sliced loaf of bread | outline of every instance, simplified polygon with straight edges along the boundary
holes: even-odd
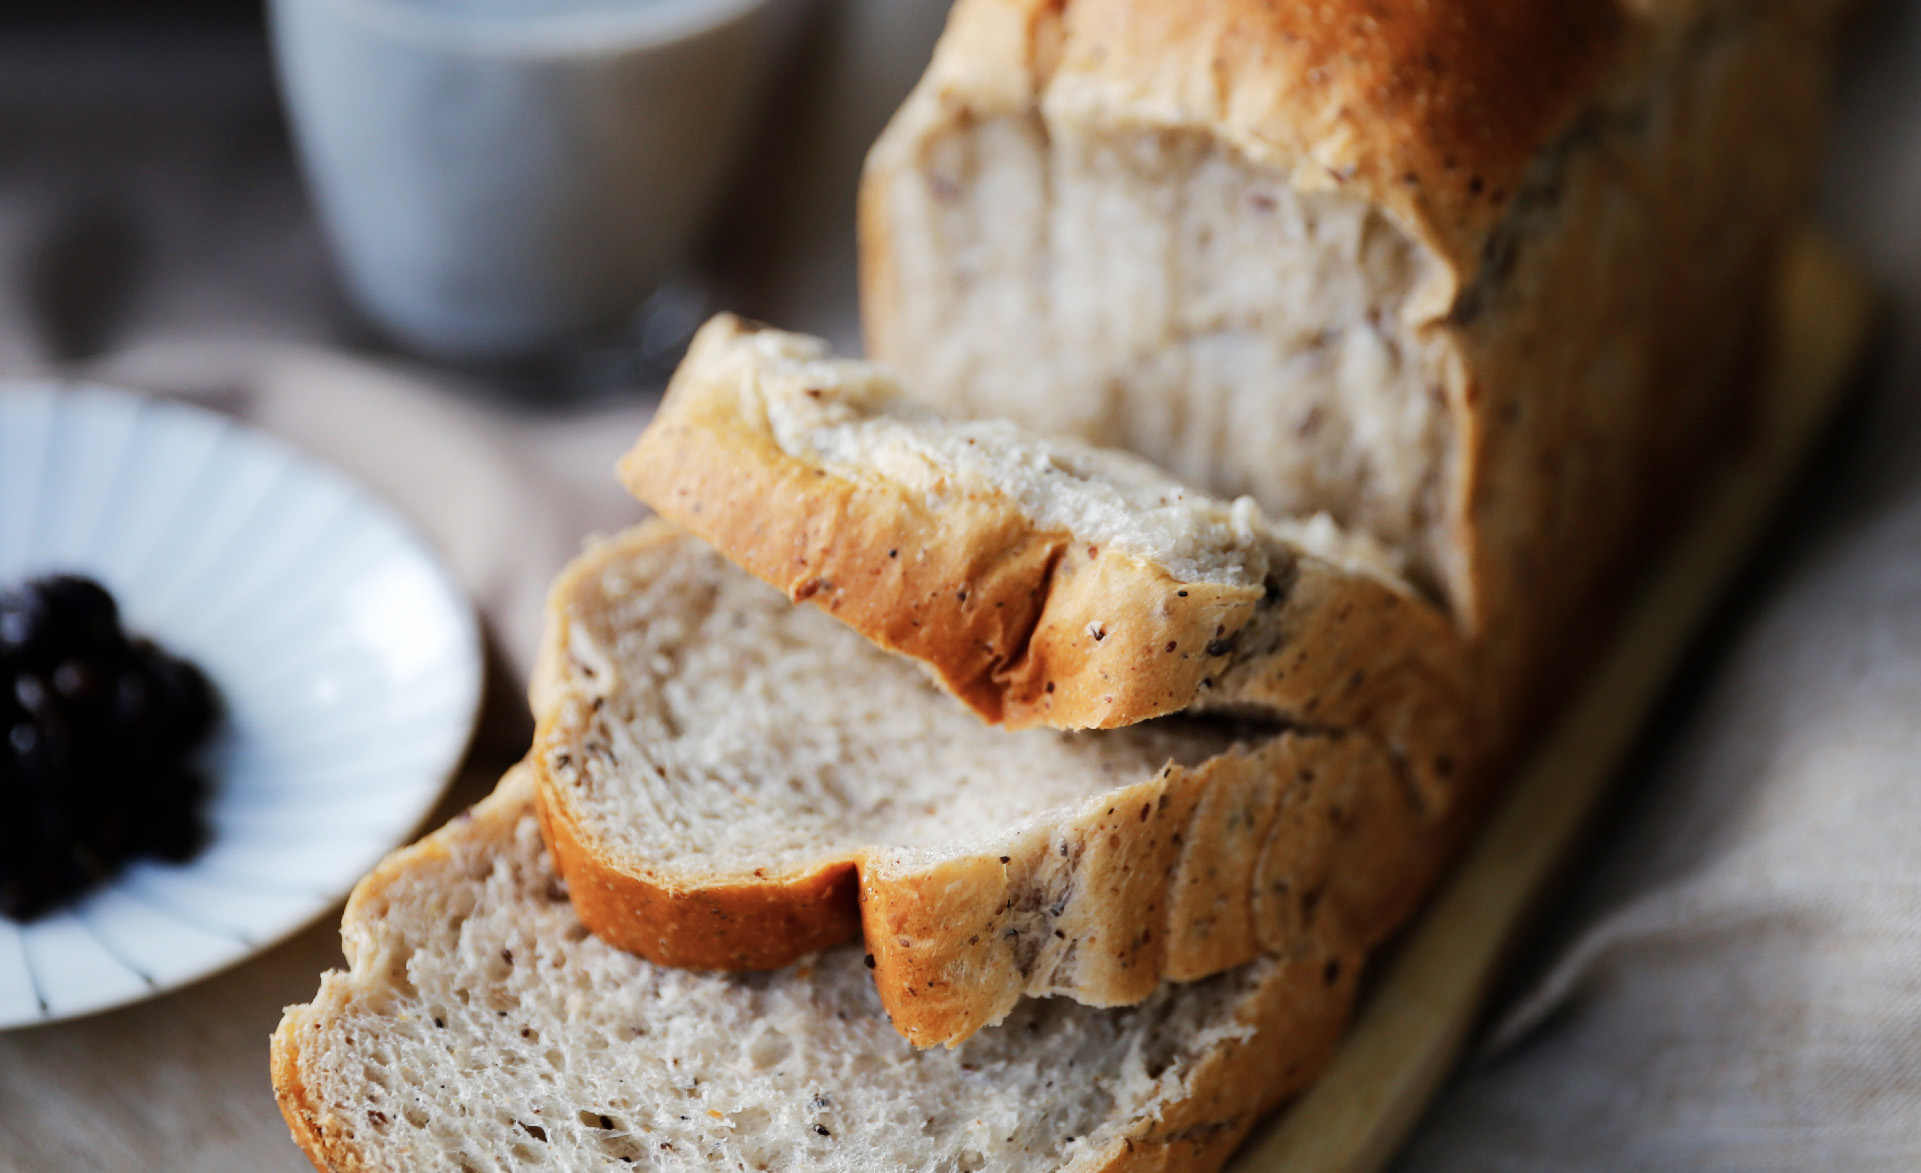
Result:
[[[983,718],[1016,727],[1111,728],[1191,708],[1245,711],[1303,726],[1366,730],[1406,760],[1427,801],[1444,807],[1451,779],[1475,752],[1468,654],[1449,619],[1396,578],[1390,560],[1368,541],[1340,533],[1329,520],[1267,521],[1247,499],[1229,503],[1195,493],[1133,456],[1032,434],[1008,422],[948,419],[909,401],[882,367],[828,357],[820,341],[719,316],[700,331],[653,422],[619,466],[623,480],[642,500],[796,599],[812,601],[884,647],[919,659]]]
[[[355,890],[342,923],[348,970],[327,973],[312,1003],[290,1007],[272,1041],[273,1088],[296,1140],[326,1173],[475,1173],[482,1170],[726,1169],[1104,1171],[1217,1168],[1259,1115],[1305,1084],[1329,1052],[1354,998],[1354,957],[1309,946],[1199,983],[1164,988],[1134,1008],[1101,1011],[1063,1000],[1031,1002],[955,1050],[914,1050],[887,1027],[857,948],[835,949],[774,974],[726,975],[661,968],[598,942],[576,918],[536,828],[531,775],[516,769],[487,802],[384,863]]]
[[[882,1000],[902,1034],[920,1045],[956,1042],[1007,1016],[1025,996],[1061,995],[1102,1007],[1141,1002],[1166,979],[1193,981],[1318,938],[1357,956],[1406,916],[1445,850],[1449,832],[1422,809],[1396,760],[1366,735],[1177,717],[1102,732],[1014,731],[984,724],[933,685],[913,662],[887,654],[814,608],[798,608],[691,536],[657,520],[588,550],[556,582],[534,694],[539,724],[532,753],[546,830],[582,921],[605,940],[662,964],[735,970],[772,968],[863,933]]]
[[[1326,512],[1405,555],[1408,572],[1480,640],[1498,699],[1524,714],[1554,695],[1539,671],[1577,668],[1621,582],[1752,408],[1748,366],[1781,242],[1800,226],[1818,159],[1837,0],[1548,0],[1274,3],[1250,0],[959,0],[926,74],[871,152],[861,199],[861,305],[868,353],[898,368],[914,396],[947,411],[993,417],[1136,452],[1208,493],[1251,496],[1273,514]]]

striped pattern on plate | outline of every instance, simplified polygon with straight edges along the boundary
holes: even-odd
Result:
[[[211,842],[184,867],[142,861],[79,903],[23,926],[0,918],[0,1029],[89,1013],[153,995],[220,970],[309,924],[417,827],[436,802],[465,750],[480,700],[482,664],[478,627],[469,604],[433,554],[393,510],[347,479],[273,439],[200,409],[99,388],[0,384],[0,584],[51,571],[77,571],[98,578],[120,600],[125,626],[202,665],[219,691],[226,712],[209,751]]]

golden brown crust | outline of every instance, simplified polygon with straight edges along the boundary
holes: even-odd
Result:
[[[1354,1007],[1364,954],[1351,949],[1335,949],[1311,940],[1287,957],[1248,999],[1238,1018],[1248,1031],[1242,1038],[1220,1040],[1187,1076],[1185,1097],[1163,1106],[1160,1116],[1140,1122],[1131,1134],[1109,1142],[1106,1151],[1083,1167],[1106,1173],[1209,1173],[1220,1168],[1260,1118],[1307,1087],[1331,1058]]]
[[[1180,580],[1136,557],[1055,534],[1045,537],[1057,550],[1041,591],[1043,604],[1016,663],[990,678],[1000,693],[1001,720],[1010,727],[1111,728],[1185,709],[1233,664],[1236,641],[1268,602],[1265,590]]]
[[[299,1037],[309,1007],[289,1007],[270,1041],[270,1069],[275,1098],[293,1139],[320,1173],[363,1173],[369,1168],[343,1139],[327,1136],[321,1122],[321,1108],[312,1099],[301,1072]]]
[[[1459,307],[1448,325],[1462,359],[1456,411],[1458,476],[1450,502],[1452,578],[1465,584],[1490,694],[1505,705],[1495,723],[1515,733],[1564,694],[1606,637],[1627,587],[1694,499],[1704,475],[1744,442],[1762,323],[1784,233],[1799,230],[1821,135],[1829,53],[1826,4],[1780,0],[1766,4],[1650,4],[1642,14],[1695,32],[1663,50],[1673,58],[1657,70],[1677,92],[1675,122],[1637,142],[1616,133],[1599,150],[1569,151],[1555,179],[1555,217],[1530,233],[1508,279]]]
[[[1241,747],[1190,768],[1170,765],[1155,777],[1092,799],[1082,809],[995,849],[929,864],[896,860],[880,847],[865,853],[862,865],[862,922],[883,1003],[900,1033],[918,1045],[954,1044],[1004,1016],[1021,997],[1064,993],[1094,1005],[1128,1005],[1147,997],[1164,980],[1191,981],[1229,970],[1265,954],[1287,955],[1318,939],[1361,951],[1379,942],[1411,911],[1439,863],[1425,847],[1436,827],[1416,812],[1390,761],[1363,738],[1284,734],[1254,747]]]
[[[1284,599],[1265,620],[1249,625],[1230,665],[1199,700],[1200,709],[1222,706],[1262,709],[1304,726],[1364,731],[1400,758],[1425,807],[1437,815],[1449,806],[1460,783],[1482,771],[1490,747],[1475,656],[1455,625],[1438,609],[1366,575],[1343,570],[1316,559],[1304,559],[1283,590]]]
[[[628,871],[582,839],[576,815],[535,754],[542,833],[568,886],[569,899],[583,924],[603,941],[659,964],[683,968],[723,970],[768,970],[780,968],[807,954],[853,939],[859,932],[856,867],[850,859],[825,859],[796,875],[763,879],[731,879],[708,885],[677,888]]]
[[[1253,708],[1276,720],[1370,731],[1408,760],[1427,802],[1444,807],[1452,778],[1471,769],[1479,747],[1467,657],[1460,634],[1438,609],[1365,573],[1344,569],[1303,553],[1275,551],[1281,561],[1260,587],[1184,581],[1137,557],[1038,526],[1000,493],[952,489],[938,505],[881,476],[848,476],[796,458],[781,448],[763,414],[744,405],[738,384],[721,375],[725,356],[757,329],[722,314],[702,328],[654,420],[620,464],[623,481],[646,503],[794,598],[819,605],[883,647],[927,662],[947,687],[985,719],[1014,727],[1111,728],[1190,708]]]
[[[1308,1087],[1332,1057],[1351,1018],[1371,945],[1351,937],[1343,940],[1337,923],[1303,935],[1286,955],[1288,962],[1257,989],[1240,1016],[1252,1029],[1246,1038],[1224,1042],[1205,1058],[1187,1079],[1188,1094],[1125,1140],[1111,1144],[1102,1173],[1137,1173],[1141,1170],[1185,1170],[1208,1173],[1218,1170],[1259,1120]],[[1498,792],[1492,782],[1500,773],[1485,771],[1468,785],[1444,820],[1424,824],[1418,834],[1400,841],[1411,850],[1387,875],[1370,875],[1367,868],[1340,865],[1339,880],[1356,888],[1343,897],[1359,914],[1389,926],[1401,924],[1416,908],[1431,883],[1478,824]]]
[[[1619,55],[1628,28],[1619,0],[1318,0],[1304,4],[1255,0],[960,0],[922,85],[875,149],[875,160],[903,157],[940,126],[1038,108],[1102,128],[1203,128],[1259,163],[1298,170],[1302,185],[1345,188],[1381,206],[1449,262],[1462,285],[1474,278],[1489,230],[1509,206],[1532,159],[1597,95]],[[877,296],[885,261],[869,252],[863,277],[863,308],[886,307],[891,299]],[[882,194],[867,185],[862,226],[872,228]]]

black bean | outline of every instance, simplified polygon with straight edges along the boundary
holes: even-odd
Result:
[[[37,718],[52,709],[53,696],[44,679],[35,673],[24,672],[14,676],[12,692],[17,705],[24,712]]]
[[[51,610],[43,594],[24,585],[0,594],[0,649],[10,657],[28,661],[50,640],[53,622]]]
[[[0,915],[26,920],[101,882],[138,854],[179,862],[193,857],[208,838],[202,811],[207,785],[186,759],[218,718],[218,698],[200,669],[143,639],[131,639],[120,629],[117,604],[93,581],[65,574],[35,580],[0,594]]]
[[[92,664],[80,659],[71,658],[61,662],[54,671],[52,679],[53,688],[60,696],[69,700],[82,701],[91,700],[99,690],[100,676]]]
[[[93,580],[73,575],[56,575],[32,581],[28,589],[38,589],[52,615],[58,635],[85,649],[123,642],[117,607],[111,595]]]

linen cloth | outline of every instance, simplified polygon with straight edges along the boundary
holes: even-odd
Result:
[[[1800,524],[1772,579],[1646,777],[1627,780],[1637,795],[1548,920],[1553,929],[1479,1050],[1437,1103],[1399,1163],[1404,1170],[1885,1169],[1921,1166],[1921,592],[1921,90],[1921,24],[1912,5],[1874,11],[1841,104],[1826,216],[1890,294],[1890,341],[1837,479]],[[486,381],[380,352],[344,312],[280,129],[257,36],[221,34],[116,45],[94,38],[0,44],[0,376],[84,377],[196,400],[271,430],[355,475],[414,517],[478,602],[494,641],[494,688],[482,741],[443,813],[478,795],[526,739],[521,686],[548,578],[585,535],[640,516],[608,471],[650,407],[645,388],[568,412],[513,404]],[[234,971],[155,1001],[78,1022],[0,1035],[0,1169],[301,1170],[308,1166],[287,1139],[267,1087],[264,1042],[284,1004],[311,996],[318,971],[339,961],[335,925],[325,922]],[[940,6],[915,0],[854,0],[828,7],[817,62],[781,115],[780,179],[750,181],[710,262],[730,306],[852,344],[851,183],[861,149],[922,64]]]

